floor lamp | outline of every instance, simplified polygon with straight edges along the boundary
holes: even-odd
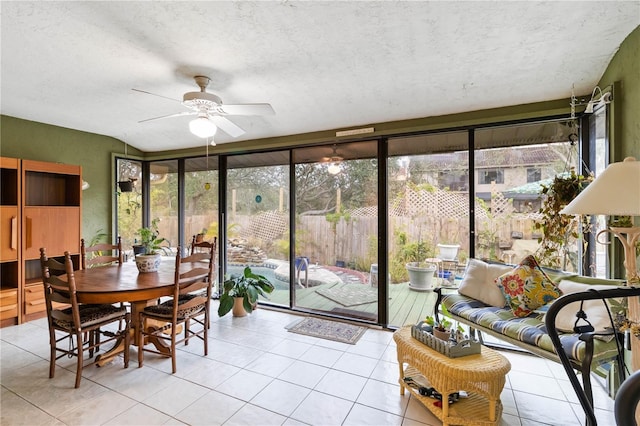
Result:
[[[623,216],[640,216],[640,161],[636,161],[634,157],[626,157],[624,161],[611,164],[571,202],[559,213],[566,214],[573,214]],[[616,236],[623,245],[624,251],[626,278],[629,285],[640,286],[636,258],[636,244],[640,237],[640,227],[636,226],[629,227],[610,227],[602,232],[609,232]],[[640,324],[640,302],[638,296],[629,299],[629,310],[628,317],[632,321]],[[632,339],[632,361],[634,370],[640,369],[640,339]]]

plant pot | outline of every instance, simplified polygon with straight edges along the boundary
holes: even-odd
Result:
[[[135,257],[136,266],[141,273],[157,272],[159,268],[161,260],[161,255],[158,253],[154,254],[140,254]]]
[[[449,341],[451,336],[451,332],[449,331],[442,331],[437,328],[433,328],[432,332],[434,336],[444,341]]]
[[[234,304],[232,310],[232,315],[235,317],[243,317],[247,315],[247,313],[243,305],[243,302],[244,298],[240,297],[235,297],[234,300]]]
[[[423,291],[432,289],[432,281],[436,270],[436,266],[432,264],[425,266],[419,266],[419,262],[410,262],[405,265],[409,275],[409,287],[414,290]]]
[[[204,241],[204,234],[197,234],[196,237],[195,243],[196,241],[196,243],[200,243]]]
[[[130,180],[126,181],[121,181],[117,182],[119,188],[121,192],[132,192],[133,190],[133,182]]]
[[[458,252],[460,245],[440,244],[436,244],[439,249],[439,254],[438,258],[447,261],[452,261],[456,260]]]

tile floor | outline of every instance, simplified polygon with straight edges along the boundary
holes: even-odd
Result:
[[[74,390],[74,360],[60,359],[54,380],[48,378],[48,336],[45,319],[0,329],[1,402],[0,411],[2,425],[285,425],[441,425],[439,421],[407,393],[400,397],[396,352],[391,332],[370,328],[355,346],[286,332],[285,326],[301,317],[292,314],[260,309],[246,318],[216,317],[217,302],[213,308],[208,357],[202,356],[202,342],[195,341],[179,348],[178,373],[171,375],[171,360],[146,354],[144,368],[138,368],[136,348],[131,349],[132,360],[128,369],[123,369],[122,358],[102,368],[92,366],[84,370],[81,388]],[[584,425],[584,415],[561,365],[532,356],[504,352],[513,365],[501,398],[504,408],[501,425]],[[596,383],[594,391],[599,425],[614,425],[613,402]]]

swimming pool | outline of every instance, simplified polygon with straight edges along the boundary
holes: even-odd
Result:
[[[289,290],[289,282],[283,281],[276,278],[274,270],[270,268],[261,266],[252,266],[251,268],[252,272],[256,274],[265,276],[274,286],[278,290]],[[245,266],[239,265],[228,265],[227,270],[227,274],[232,275],[239,275],[243,274]]]

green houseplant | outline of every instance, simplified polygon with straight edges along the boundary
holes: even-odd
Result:
[[[449,313],[445,305],[441,305],[442,315],[438,321],[432,316],[427,316],[424,321],[424,323],[431,327],[431,330],[434,336],[439,338],[442,340],[448,341],[451,337],[451,329],[453,325],[452,320],[447,317]],[[465,332],[463,328],[458,322],[456,329],[456,335]]]
[[[159,268],[161,257],[160,251],[166,252],[166,247],[161,246],[162,243],[166,241],[166,239],[159,236],[158,226],[157,226],[159,219],[157,218],[151,222],[151,226],[147,227],[142,227],[137,230],[137,234],[140,238],[138,246],[140,252],[135,256],[136,264],[140,272],[156,272]],[[134,253],[136,251],[134,245]]]
[[[581,237],[580,233],[590,232],[590,218],[586,216],[581,216],[582,223],[580,227],[573,216],[560,214],[561,210],[568,204],[593,180],[593,176],[584,176],[576,174],[575,169],[571,168],[570,173],[555,177],[549,186],[542,185],[542,194],[546,196],[539,212],[543,217],[534,224],[534,229],[541,231],[542,235],[539,240],[540,246],[536,254],[540,263],[546,266],[559,268],[566,270],[571,262],[573,270],[577,270],[577,254],[571,251],[574,242]]]
[[[259,296],[266,297],[266,293],[271,293],[276,288],[264,276],[253,273],[250,267],[245,267],[242,275],[234,275],[227,278],[223,284],[223,291],[219,301],[218,314],[221,318],[233,309],[233,316],[244,316],[248,313],[252,312],[257,302]]]

